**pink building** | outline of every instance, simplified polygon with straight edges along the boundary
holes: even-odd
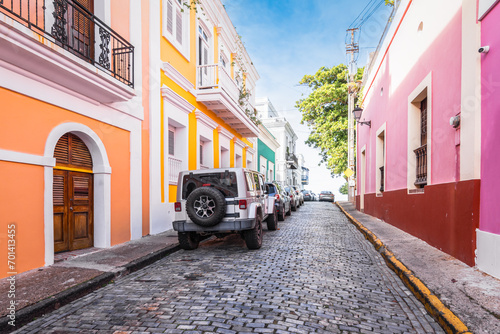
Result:
[[[479,0],[478,16],[481,26],[481,46],[489,47],[488,53],[481,53],[481,111],[482,115],[481,124],[481,196],[479,229],[477,231],[477,267],[483,271],[496,277],[500,277],[500,205],[498,204],[500,184],[500,180],[498,176],[498,171],[500,164],[500,158],[497,153],[500,142],[500,133],[495,125],[500,125],[500,81],[499,77],[500,71],[500,34],[498,33],[500,24],[500,5],[494,0]]]
[[[481,76],[480,32],[481,26],[477,19],[477,0],[418,1],[404,0],[396,3],[397,8],[387,32],[365,74],[361,121],[372,121],[370,126],[357,124],[357,189],[356,204],[358,209],[383,220],[421,239],[471,266],[476,265],[477,229],[483,230],[480,220],[481,134],[481,96],[479,92]],[[487,231],[499,234],[500,228],[489,226]]]

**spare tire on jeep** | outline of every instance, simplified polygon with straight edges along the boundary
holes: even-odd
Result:
[[[226,211],[226,203],[224,195],[219,190],[209,187],[201,187],[192,191],[187,198],[186,205],[186,212],[190,219],[196,224],[202,227],[209,227],[217,225],[224,218]]]

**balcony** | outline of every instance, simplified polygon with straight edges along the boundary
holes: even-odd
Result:
[[[414,150],[416,157],[416,180],[414,184],[418,187],[422,187],[426,185],[427,185],[427,145],[424,145]]]
[[[296,154],[291,153],[287,153],[286,156],[287,164],[287,168],[290,169],[298,169],[298,158],[294,155]]]
[[[253,122],[245,112],[246,109],[253,110],[252,105],[240,105],[240,90],[237,84],[227,72],[225,68],[216,64],[211,65],[202,65],[197,67],[197,101],[201,102],[209,109],[215,112],[226,123],[245,137],[257,137],[259,133],[258,127]]]
[[[133,73],[134,47],[93,14],[73,0],[0,0],[0,60],[7,62],[5,66],[16,72],[28,73],[30,77],[40,81],[48,81],[54,83],[63,90],[67,89],[95,100],[106,103],[124,101],[134,97],[134,78]]]

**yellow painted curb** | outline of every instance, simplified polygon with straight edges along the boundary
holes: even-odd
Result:
[[[447,333],[462,334],[473,333],[468,330],[467,326],[442,303],[437,296],[436,296],[403,264],[399,261],[391,251],[389,251],[379,238],[348,213],[337,201],[336,204],[351,222],[364,234],[365,238],[369,240],[384,259],[389,267],[397,274],[418,300],[422,302],[427,310],[442,327]]]

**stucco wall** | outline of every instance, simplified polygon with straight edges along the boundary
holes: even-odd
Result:
[[[500,234],[500,224],[498,218],[500,215],[500,207],[498,203],[500,184],[500,179],[498,175],[500,163],[500,156],[497,151],[500,145],[500,131],[498,131],[500,124],[500,80],[498,75],[500,72],[500,35],[498,32],[498,22],[500,22],[500,5],[496,5],[482,21],[482,33],[481,31],[482,45],[490,45],[490,51],[486,54],[482,54],[482,122],[481,126],[482,134],[482,149],[481,176],[482,180],[481,191],[481,205],[480,230],[492,233]]]

